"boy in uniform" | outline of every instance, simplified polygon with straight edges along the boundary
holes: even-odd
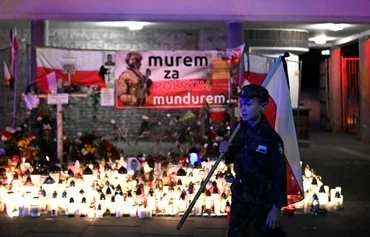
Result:
[[[280,227],[281,208],[287,205],[286,180],[286,170],[283,143],[281,138],[277,133],[274,128],[270,126],[263,112],[268,103],[269,97],[268,91],[263,87],[253,84],[243,86],[239,95],[239,108],[241,119],[240,129],[234,140],[233,144],[229,145],[225,140],[220,145],[219,152],[225,153],[225,157],[226,163],[234,163],[234,171],[236,175],[232,185],[232,199],[230,219],[227,237],[246,236],[251,230],[250,226],[253,225],[254,229],[258,236],[281,236],[283,232]]]

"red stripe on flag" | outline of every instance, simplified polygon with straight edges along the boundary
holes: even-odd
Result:
[[[285,158],[286,168],[287,188],[287,197],[288,205],[298,202],[304,199],[304,196],[296,178],[294,174],[287,158]]]
[[[71,76],[71,83],[74,84],[85,86],[91,86],[95,85],[101,88],[105,88],[107,86],[106,85],[105,81],[100,78],[98,74],[98,71],[82,71],[78,70],[73,74]],[[57,80],[60,79],[67,81],[68,79],[68,75],[63,73],[61,69],[56,69],[41,67],[37,67],[37,72],[38,78],[43,78],[44,76],[46,80],[46,75],[52,72],[55,72]],[[41,84],[44,84],[44,82],[40,82]]]

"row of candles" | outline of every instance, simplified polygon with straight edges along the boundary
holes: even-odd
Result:
[[[144,181],[143,177],[137,178],[134,171],[128,171],[124,168],[127,164],[122,157],[119,162],[106,164],[104,161],[100,163],[99,168],[94,168],[91,164],[84,167],[77,161],[68,171],[51,173],[47,175],[29,174],[32,167],[25,165],[21,168],[22,172],[18,177],[10,167],[6,173],[7,182],[0,187],[0,211],[6,211],[9,216],[31,216],[36,217],[49,212],[52,216],[61,215],[95,217],[99,218],[109,214],[117,217],[126,216],[136,216],[140,218],[146,218],[155,215],[180,215],[184,213],[200,186],[200,182],[205,178],[207,171],[212,167],[212,162],[204,162],[202,168],[192,169],[185,169],[178,165],[173,165],[164,171],[159,162],[155,165],[154,170],[144,163],[144,175],[154,174],[154,181]],[[206,190],[200,197],[193,209],[192,215],[201,216],[225,216],[229,213],[231,200],[230,185],[226,180],[224,173],[227,169],[226,164],[221,164],[212,179],[207,185]]]
[[[78,215],[93,218],[100,218],[108,214],[118,217],[127,216],[143,218],[149,218],[155,215],[182,215],[187,208],[214,162],[203,162],[201,168],[184,168],[179,165],[173,165],[163,170],[160,163],[156,163],[154,168],[150,168],[145,161],[143,167],[145,177],[137,177],[134,171],[126,171],[127,163],[122,157],[119,161],[108,163],[101,161],[98,168],[91,165],[83,166],[78,161],[71,165],[68,170],[49,173],[48,175],[32,174],[33,167],[23,161],[20,170],[16,171],[13,166],[7,167],[6,182],[0,186],[0,211],[5,211],[10,217],[23,216],[31,216],[35,217],[48,213],[52,216],[63,215],[74,216]],[[193,208],[191,215],[202,216],[226,216],[230,213],[231,195],[230,189],[232,174],[227,174],[228,168],[222,161],[213,176]],[[306,166],[303,177],[303,186],[305,193],[305,199],[293,205],[296,212],[304,213],[315,212],[315,210],[336,211],[343,208],[343,197],[341,188],[330,189],[322,183],[321,177],[316,175],[313,170]],[[152,179],[148,178],[149,174],[153,175]]]
[[[295,211],[299,213],[311,213],[315,215],[322,213],[330,212],[339,211],[343,209],[343,202],[342,187],[336,187],[331,189],[326,185],[322,182],[321,177],[315,174],[314,170],[309,167],[309,165],[306,165],[303,175],[303,186],[305,194],[304,200],[294,204]]]

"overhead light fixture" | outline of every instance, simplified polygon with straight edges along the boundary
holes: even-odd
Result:
[[[321,24],[316,24],[311,27],[314,29],[327,30],[336,31],[340,31],[349,26],[350,26],[349,24],[339,23],[323,23]]]
[[[327,40],[327,36],[323,34],[324,35],[319,35],[308,40],[312,41],[316,42],[314,43],[320,45],[326,44]]]
[[[140,30],[145,26],[152,24],[153,23],[148,22],[134,21],[105,21],[103,22],[96,22],[96,25],[100,26],[111,27],[128,27],[131,31]]]

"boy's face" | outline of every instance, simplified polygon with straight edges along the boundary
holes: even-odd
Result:
[[[239,109],[240,115],[244,122],[245,121],[252,121],[257,119],[262,113],[267,103],[262,103],[262,104],[255,98],[246,98],[240,97],[239,100]]]

